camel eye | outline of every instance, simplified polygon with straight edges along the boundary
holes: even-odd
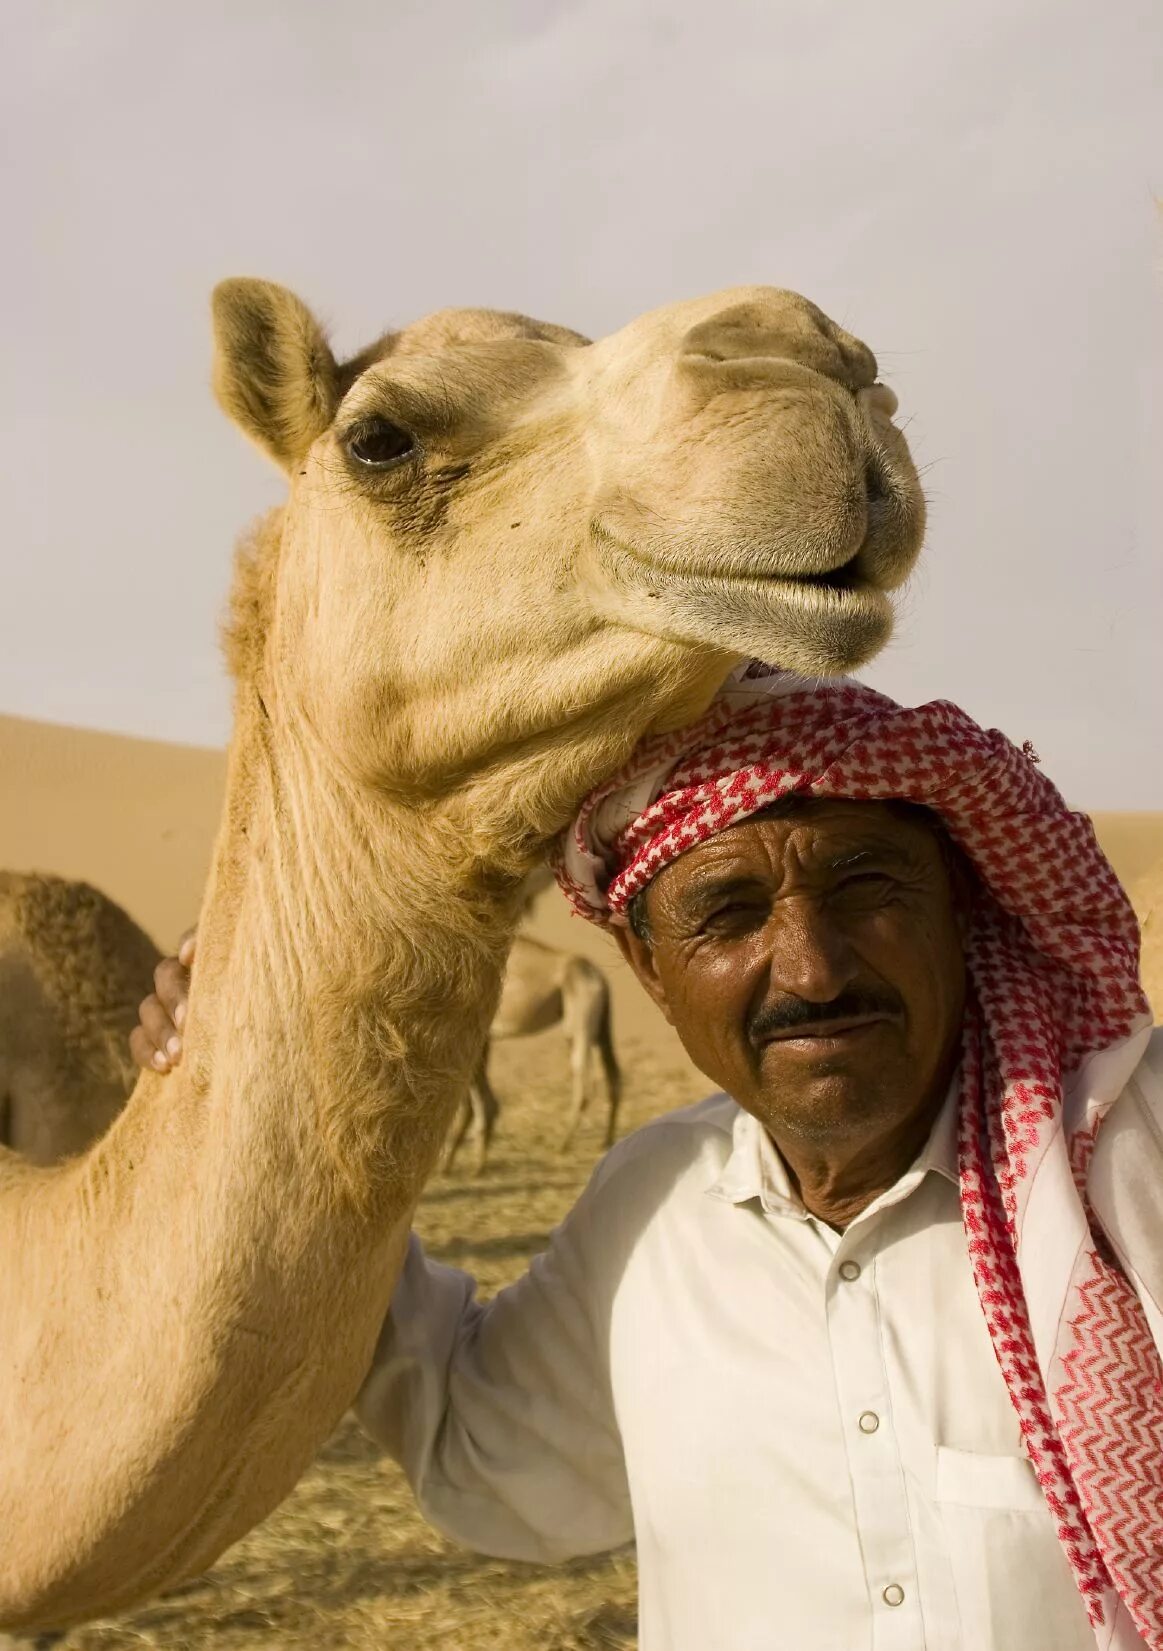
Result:
[[[410,455],[416,448],[415,439],[409,432],[385,419],[373,418],[358,426],[348,439],[347,448],[353,459],[369,468],[384,468]]]

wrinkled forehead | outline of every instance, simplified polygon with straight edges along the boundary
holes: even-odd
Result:
[[[673,886],[701,877],[707,871],[772,862],[791,841],[799,855],[822,866],[848,856],[880,852],[903,861],[943,852],[945,835],[940,817],[921,805],[895,800],[860,800],[793,796],[776,802],[685,851],[658,874],[656,884],[666,878]]]

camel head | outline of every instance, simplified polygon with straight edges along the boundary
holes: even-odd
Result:
[[[642,732],[676,726],[700,712],[729,669],[750,655],[815,675],[843,673],[871,658],[888,637],[893,616],[888,593],[907,576],[921,545],[925,504],[871,351],[799,295],[771,287],[744,287],[660,308],[598,342],[512,313],[448,309],[386,336],[344,366],[336,361],[318,324],[295,296],[264,281],[229,280],[214,292],[215,390],[225,410],[288,474],[289,502],[239,567],[233,652],[235,671],[253,678],[271,715],[288,714],[361,780],[420,800],[494,781],[540,835],[557,830],[582,792],[619,764]]]

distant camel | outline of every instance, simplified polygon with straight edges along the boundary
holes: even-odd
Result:
[[[458,1151],[471,1132],[477,1151],[477,1174],[484,1168],[500,1108],[486,1071],[490,1049],[494,1041],[526,1036],[561,1024],[570,1042],[572,1085],[570,1111],[560,1150],[567,1148],[590,1101],[590,1078],[596,1057],[603,1071],[607,1098],[606,1147],[614,1144],[622,1084],[621,1071],[612,1046],[609,983],[600,967],[586,958],[553,948],[521,933],[514,940],[506,968],[499,1005],[447,1151],[444,1168],[451,1169]]]
[[[104,1134],[124,1105],[138,1076],[126,1043],[161,954],[151,940],[116,903],[90,885],[53,876],[0,871],[0,1142],[33,1162],[48,1164],[79,1154]]]

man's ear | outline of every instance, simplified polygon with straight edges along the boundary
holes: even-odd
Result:
[[[674,1024],[663,984],[656,970],[654,952],[652,946],[633,932],[629,927],[617,925],[612,928],[613,937],[622,955],[643,987],[669,1023]]]
[[[216,397],[226,414],[286,472],[292,469],[331,422],[340,399],[337,364],[319,324],[299,299],[279,285],[255,279],[235,278],[219,283],[212,295],[214,354],[212,381]]]

